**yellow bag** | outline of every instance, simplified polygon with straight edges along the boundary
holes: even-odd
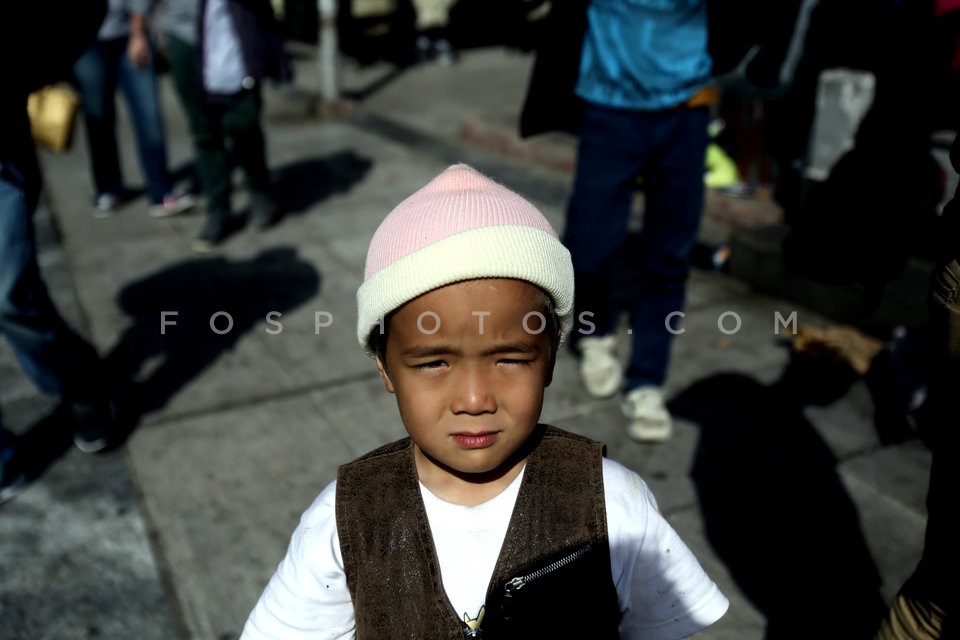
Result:
[[[29,94],[27,106],[32,135],[37,144],[55,152],[67,151],[71,145],[76,116],[80,106],[80,98],[76,91],[64,84],[52,84]]]

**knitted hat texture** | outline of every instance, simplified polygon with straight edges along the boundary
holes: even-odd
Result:
[[[457,164],[450,167],[394,208],[376,230],[368,250],[363,283],[357,292],[358,310],[357,338],[369,354],[368,338],[371,332],[386,315],[424,293],[455,282],[483,278],[512,278],[527,281],[545,290],[551,296],[565,338],[572,326],[574,281],[570,255],[545,217],[527,200],[464,164]]]

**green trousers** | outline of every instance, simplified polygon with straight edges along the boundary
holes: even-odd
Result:
[[[166,51],[174,84],[188,120],[194,144],[197,175],[206,200],[209,215],[226,217],[232,213],[231,200],[231,176],[234,163],[243,168],[250,191],[268,193],[272,185],[267,165],[265,139],[260,123],[262,100],[258,86],[241,92],[227,100],[212,100],[202,91],[201,61],[197,47],[167,33],[166,38]]]

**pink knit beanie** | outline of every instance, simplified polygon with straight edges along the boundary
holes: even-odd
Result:
[[[572,326],[574,281],[570,255],[545,217],[527,200],[464,164],[455,164],[392,209],[374,233],[367,256],[363,283],[358,290],[358,341],[369,353],[368,338],[371,332],[387,314],[422,294],[450,283],[481,278],[514,278],[530,282],[545,290],[551,297],[565,338]]]

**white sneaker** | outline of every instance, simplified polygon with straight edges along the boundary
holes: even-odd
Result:
[[[614,335],[599,337],[584,337],[579,340],[578,345],[580,353],[579,371],[584,387],[591,396],[598,398],[610,397],[620,389],[623,379],[623,368],[616,354],[616,339]]]
[[[647,386],[632,390],[625,395],[622,405],[622,410],[628,421],[626,428],[627,434],[631,439],[640,442],[662,442],[668,439],[672,432],[672,418],[665,405],[663,393],[659,387]]]
[[[108,218],[115,215],[121,203],[121,195],[114,193],[102,193],[96,198],[94,206],[93,215],[96,218]]]
[[[151,205],[148,211],[150,216],[156,218],[162,218],[174,216],[192,209],[196,204],[195,199],[189,194],[168,193],[161,202]]]

